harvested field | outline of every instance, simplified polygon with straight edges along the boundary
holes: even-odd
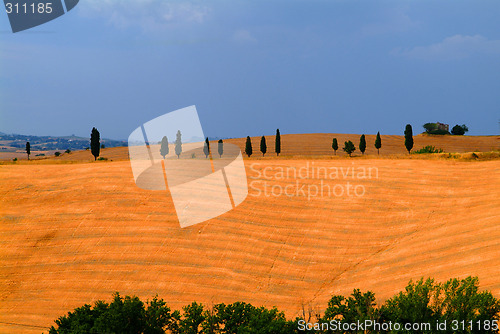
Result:
[[[348,294],[355,288],[374,291],[379,299],[387,298],[406,286],[409,280],[430,276],[442,281],[452,277],[479,276],[481,286],[500,298],[500,209],[500,167],[498,160],[471,162],[432,160],[368,158],[364,159],[307,160],[299,159],[246,160],[250,188],[248,199],[234,210],[202,224],[180,229],[169,193],[142,190],[135,187],[128,161],[67,164],[0,165],[0,333],[39,333],[44,329],[22,325],[49,327],[57,317],[78,306],[101,299],[109,300],[114,291],[147,299],[157,294],[176,309],[195,300],[207,304],[242,300],[256,305],[275,306],[285,311],[289,317],[298,315],[302,307],[324,309],[331,293]],[[347,182],[365,191],[363,196],[347,195]],[[310,170],[308,175],[282,177],[279,170],[300,171]],[[340,175],[334,179],[334,169],[328,169],[329,174],[316,177],[315,168],[336,168]],[[491,137],[491,143],[483,140],[480,149],[488,150],[497,137]],[[323,187],[324,195],[311,196],[314,187]],[[337,190],[336,194],[326,194],[325,185]],[[450,142],[450,146],[436,145],[461,150],[459,144]],[[361,177],[361,171],[372,171],[371,177]],[[266,195],[264,185],[276,192]],[[289,194],[276,195],[288,186]],[[291,191],[298,186],[311,191]],[[320,148],[317,155],[328,149]]]

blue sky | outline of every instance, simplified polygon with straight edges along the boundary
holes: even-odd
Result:
[[[471,135],[498,135],[500,112],[500,1],[387,1],[321,0],[251,1],[81,0],[76,8],[56,20],[24,32],[12,34],[6,14],[0,16],[0,132],[42,135],[70,135],[88,136],[95,125],[106,138],[126,139],[137,126],[167,112],[196,104],[206,136],[215,137],[238,137],[273,134],[277,127],[284,133],[302,133],[321,132],[402,134],[406,123],[412,124],[415,132],[421,132],[423,123],[438,121],[451,124],[468,124]]]

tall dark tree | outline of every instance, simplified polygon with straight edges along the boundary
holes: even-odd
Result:
[[[31,150],[30,147],[30,142],[28,142],[30,141],[26,142],[26,151],[28,158],[29,161],[30,159]]]
[[[253,152],[251,140],[249,136],[247,136],[245,148],[245,152],[249,158],[251,156]]]
[[[180,157],[181,152],[182,154],[182,137],[181,132],[182,131],[178,130],[176,135],[175,148],[175,153],[178,157],[178,160]]]
[[[91,152],[95,159],[96,160],[98,156],[99,158],[100,152],[100,147],[101,149],[100,142],[100,134],[98,130],[94,127],[93,128],[91,132],[90,144]]]
[[[218,144],[218,152],[220,156],[221,158],[222,156],[224,151],[223,144],[223,140],[221,139],[219,139]]]
[[[164,136],[161,142],[160,153],[165,160],[166,155],[170,154],[169,153],[169,145],[167,136]]]
[[[281,141],[280,130],[278,129],[276,130],[275,145],[275,151],[278,157],[281,152]]]
[[[356,149],[353,143],[349,140],[350,141],[346,141],[344,145],[343,149],[351,158],[351,155]]]
[[[407,124],[405,128],[404,134],[405,138],[405,146],[409,154],[410,154],[411,150],[412,149],[414,144],[413,137],[412,126],[409,124]]]
[[[378,131],[376,138],[375,143],[375,147],[377,150],[379,155],[379,150],[381,147],[382,146],[380,133]]]
[[[207,137],[204,144],[203,151],[207,159],[210,154],[210,145],[208,137]]]
[[[260,150],[262,153],[264,157],[267,150],[267,146],[265,136],[263,136],[261,137],[260,146]]]
[[[333,138],[332,143],[332,148],[334,151],[335,156],[336,154],[337,149],[338,151],[338,145],[337,138]]]
[[[458,125],[457,123],[452,129],[451,134],[454,135],[464,135],[469,130],[468,127],[464,124],[462,125]]]
[[[362,134],[360,138],[360,141],[359,148],[363,155],[364,155],[365,149],[366,151],[366,139],[364,134]]]

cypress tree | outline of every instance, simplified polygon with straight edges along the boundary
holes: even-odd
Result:
[[[91,152],[95,159],[95,161],[100,154],[100,134],[98,130],[94,127],[93,128],[91,132],[90,144]]]
[[[363,155],[364,155],[364,153],[366,149],[366,141],[365,136],[363,133],[360,138],[360,141],[359,148]]]
[[[252,154],[253,153],[251,140],[249,136],[247,136],[245,148],[245,153],[246,153],[249,158]]]
[[[335,156],[336,154],[337,149],[338,151],[338,143],[336,138],[333,138],[332,143],[332,148],[334,151]]]
[[[182,154],[182,142],[181,135],[182,137],[180,130],[178,130],[176,135],[175,148],[175,153],[178,157],[178,160],[180,157],[181,152]]]
[[[277,154],[278,157],[281,152],[281,145],[280,130],[278,129],[276,130],[275,145],[275,151]]]
[[[375,147],[377,150],[379,155],[379,150],[381,147],[382,146],[381,141],[380,133],[378,132],[376,138],[375,143]]]
[[[223,141],[221,138],[218,142],[218,152],[220,156],[221,157],[222,157],[224,149],[223,151]]]
[[[168,137],[164,136],[161,142],[160,153],[165,160],[165,156],[168,155],[169,151]]]
[[[409,124],[407,124],[404,132],[405,140],[405,146],[409,154],[410,154],[412,147],[413,149],[414,140],[413,142],[412,126]]]
[[[263,156],[265,156],[265,154],[267,151],[267,146],[265,136],[263,136],[261,137],[260,148],[261,153],[262,151]]]
[[[30,144],[29,140],[26,144],[26,151],[28,158],[29,161],[30,159],[30,154],[31,152],[30,148]]]
[[[205,142],[204,146],[203,151],[206,156],[207,159],[210,153],[210,146],[208,136],[205,141]]]

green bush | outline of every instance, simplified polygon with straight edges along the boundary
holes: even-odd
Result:
[[[97,301],[93,307],[87,304],[74,310],[56,320],[57,328],[53,326],[49,329],[49,334],[84,333],[159,333],[172,333],[176,334],[193,333],[250,333],[276,334],[297,333],[297,326],[295,321],[287,321],[283,312],[279,312],[276,308],[268,309],[262,307],[258,308],[246,303],[237,302],[229,305],[221,304],[214,305],[211,310],[205,309],[203,305],[195,302],[183,307],[181,312],[177,310],[172,312],[163,300],[155,296],[152,301],[143,302],[137,297],[122,297],[116,292],[110,305],[103,301]]]
[[[309,330],[305,327],[306,322],[322,324],[334,322],[346,325],[370,321],[382,324],[396,323],[402,326],[409,324],[427,324],[432,328],[418,331],[418,333],[498,333],[497,327],[500,314],[500,301],[487,291],[479,291],[479,282],[477,277],[470,277],[463,279],[451,279],[444,283],[437,283],[432,279],[421,279],[416,282],[410,281],[405,290],[389,299],[378,307],[374,292],[363,292],[356,288],[349,297],[332,295],[324,314],[309,315],[309,319],[299,319],[287,320],[284,313],[275,308],[256,307],[248,303],[238,302],[228,305],[216,304],[209,308],[195,302],[183,307],[181,311],[170,309],[164,301],[156,296],[150,301],[143,302],[137,297],[121,297],[118,293],[114,293],[112,302],[97,301],[93,307],[87,304],[55,320],[57,328],[53,326],[49,329],[49,334],[84,333],[164,333],[183,334],[187,333],[228,334],[238,333],[251,334],[324,333],[344,333],[345,331],[319,329]],[[387,331],[369,328],[365,333],[416,333],[416,331]],[[447,330],[437,330],[437,324],[447,323]],[[461,328],[473,324],[474,328]],[[453,330],[454,324],[460,328]]]
[[[100,157],[96,160],[102,161],[106,161],[109,159],[104,157]]]
[[[441,149],[438,149],[431,145],[428,145],[418,150],[414,151],[415,154],[419,154],[436,153],[441,153],[445,152]]]
[[[451,134],[454,135],[463,135],[470,130],[468,128],[465,124],[461,125],[458,125],[457,123],[452,129]]]
[[[343,149],[351,158],[351,155],[356,149],[353,143],[349,140],[350,141],[345,141],[345,143]]]
[[[53,154],[57,157],[58,157],[62,154],[60,152],[56,152]]]

